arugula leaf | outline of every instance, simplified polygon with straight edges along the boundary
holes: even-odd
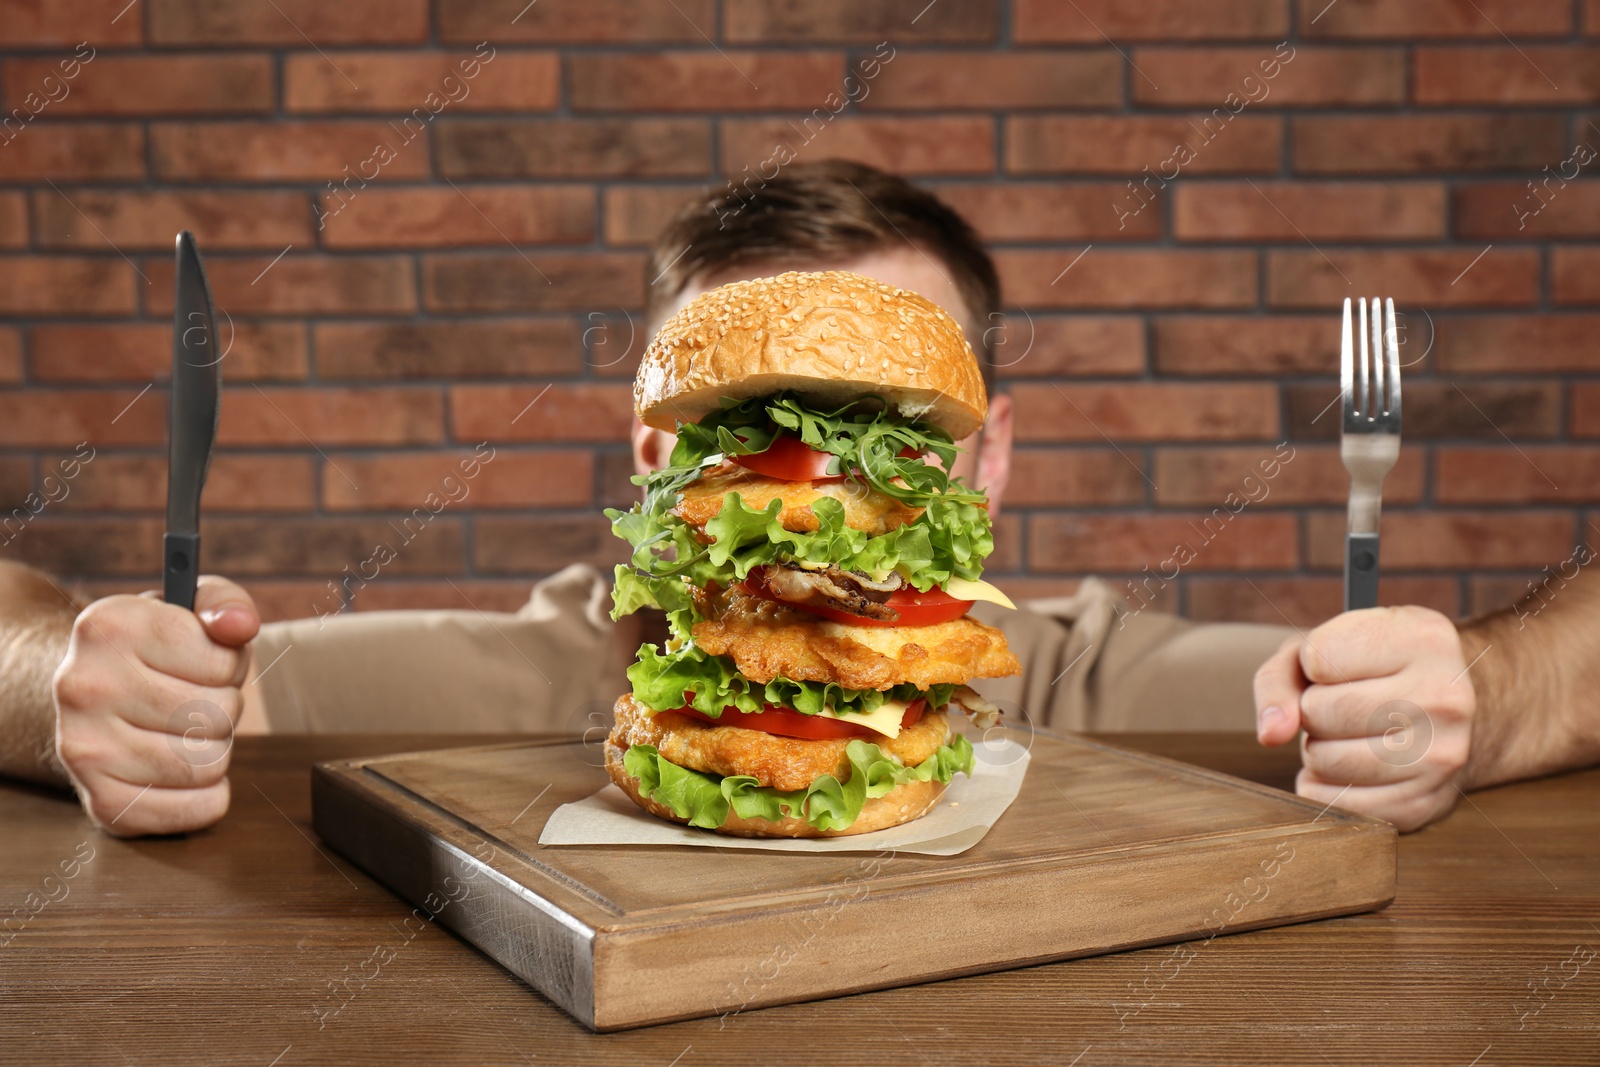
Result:
[[[818,830],[844,830],[856,822],[867,799],[882,797],[904,782],[935,780],[948,783],[958,771],[971,777],[976,762],[972,746],[965,736],[958,734],[921,763],[909,768],[883,753],[879,746],[857,739],[845,745],[850,772],[844,783],[832,774],[819,776],[804,790],[785,791],[759,784],[759,779],[746,775],[722,777],[681,767],[662,757],[654,746],[631,745],[623,758],[625,772],[639,779],[641,796],[659,801],[694,826],[714,829],[725,824],[730,809],[742,817],[776,821],[789,816],[801,817]]]
[[[728,705],[748,713],[761,711],[767,703],[815,715],[830,707],[837,713],[872,713],[890,699],[908,702],[924,697],[934,711],[948,703],[955,686],[941,683],[926,691],[907,683],[886,691],[849,689],[833,682],[824,683],[776,678],[764,685],[743,678],[731,658],[711,655],[688,640],[675,650],[666,653],[647,643],[640,648],[636,662],[626,670],[636,700],[655,711],[670,711],[687,705],[715,719]]]

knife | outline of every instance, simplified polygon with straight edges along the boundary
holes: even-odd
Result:
[[[213,307],[204,268],[192,234],[183,230],[176,237],[175,299],[169,420],[169,458],[166,530],[163,541],[163,599],[188,610],[193,610],[199,571],[199,517],[201,497],[217,428],[223,352],[217,349]]]

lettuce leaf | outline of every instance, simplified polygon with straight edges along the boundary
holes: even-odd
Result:
[[[747,775],[721,777],[684,768],[664,758],[654,746],[632,745],[624,755],[624,769],[640,781],[640,795],[658,801],[694,826],[714,829],[725,824],[730,809],[741,817],[776,821],[788,816],[803,816],[808,824],[819,830],[843,830],[856,822],[867,799],[881,797],[903,782],[935,780],[948,783],[958,771],[971,777],[976,757],[967,738],[959,734],[921,763],[909,768],[886,755],[877,745],[854,739],[845,746],[851,773],[843,783],[832,774],[819,776],[804,790],[785,791],[760,785],[758,779]]]
[[[768,703],[792,709],[804,714],[816,714],[830,707],[838,714],[874,712],[887,699],[910,701],[926,698],[931,709],[942,708],[949,700],[955,685],[939,684],[926,691],[906,683],[885,691],[848,689],[836,683],[824,683],[776,678],[766,684],[751,682],[739,674],[733,659],[710,655],[690,641],[665,654],[649,643],[641,646],[636,662],[626,670],[635,699],[655,711],[670,711],[687,705],[715,718],[729,705],[745,712],[758,712]]]

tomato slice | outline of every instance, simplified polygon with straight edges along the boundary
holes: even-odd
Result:
[[[937,586],[924,594],[908,587],[891,593],[885,604],[899,614],[899,618],[892,622],[867,618],[825,605],[803,604],[780,600],[772,594],[766,583],[767,567],[752,569],[745,580],[738,584],[740,589],[751,595],[783,603],[787,606],[838,622],[854,625],[880,627],[933,625],[958,619],[967,613],[973,601],[954,598]]]
[[[746,455],[737,455],[730,457],[735,464],[757,473],[780,480],[798,482],[843,480],[845,474],[828,474],[828,465],[837,458],[828,452],[812,448],[792,434],[779,432],[765,451]],[[920,454],[908,446],[899,452],[900,457],[915,458]]]
[[[731,706],[725,707],[720,717],[711,717],[687,705],[672,712],[709,724],[740,727],[792,738],[822,740],[861,738],[874,736],[876,732],[857,724],[817,715],[808,715],[768,703],[761,712],[748,713]],[[912,726],[922,718],[926,708],[926,700],[918,699],[907,706],[902,718],[902,729]]]
[[[745,455],[737,455],[730,457],[734,463],[751,471],[784,481],[828,481],[843,480],[844,474],[828,474],[828,464],[836,458],[830,453],[812,448],[790,433],[779,433],[766,451]]]

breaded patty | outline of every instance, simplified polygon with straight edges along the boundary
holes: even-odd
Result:
[[[876,627],[837,623],[735,590],[716,600],[719,616],[694,625],[693,641],[711,655],[732,656],[742,677],[761,684],[780,676],[797,681],[836,682],[848,688],[884,690],[908,682],[925,689],[939,683],[963,684],[973,678],[1001,677],[1021,672],[1020,662],[1008,648],[1003,632],[968,617],[928,626]]]
[[[751,775],[763,784],[787,791],[807,788],[815,778],[827,773],[846,781],[850,772],[845,750],[849,739],[819,740],[788,738],[742,727],[714,725],[668,711],[651,715],[629,695],[621,696],[615,706],[615,724],[608,739],[624,749],[633,744],[653,745],[667,760],[686,768],[722,776]],[[951,736],[944,711],[931,712],[892,739],[876,734],[866,739],[907,765],[919,764],[934,753]]]
[[[776,480],[726,461],[686,487],[672,512],[693,526],[702,527],[719,513],[726,493],[737,490],[746,506],[761,511],[774,499],[784,500],[778,520],[785,529],[797,532],[815,532],[821,525],[809,505],[821,497],[830,497],[843,503],[846,525],[875,536],[888,532],[915,520],[924,509],[911,507],[858,481],[798,482]]]

